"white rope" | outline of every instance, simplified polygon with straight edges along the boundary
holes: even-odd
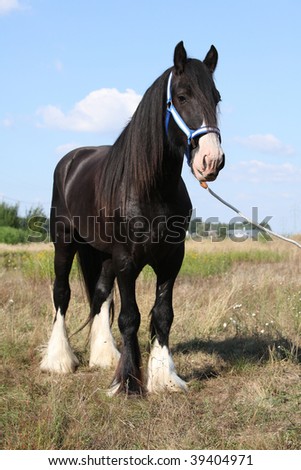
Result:
[[[248,222],[259,229],[260,230],[280,239],[293,244],[299,248],[301,249],[301,244],[300,244],[296,241],[278,234],[274,232],[259,224],[258,224],[251,220],[243,214],[235,207],[229,203],[224,200],[219,196],[212,190],[209,188],[206,182],[200,182],[201,186],[205,189],[214,197],[222,203],[227,206],[238,214]]]

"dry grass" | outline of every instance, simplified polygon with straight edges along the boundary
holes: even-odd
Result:
[[[48,264],[51,247],[48,254],[39,254],[39,249],[30,248],[32,259],[38,261],[37,266],[22,256],[11,265],[6,257],[0,268],[1,373],[1,419],[3,423],[2,448],[7,449],[198,449],[206,448],[233,449],[301,449],[301,370],[300,366],[301,300],[301,258],[298,249],[282,242],[260,243],[249,242],[237,243],[227,241],[220,243],[187,243],[187,262],[176,284],[174,296],[175,318],[172,330],[171,345],[178,372],[189,384],[189,392],[185,394],[166,394],[151,396],[144,399],[108,398],[105,393],[112,376],[112,371],[89,370],[87,363],[88,357],[87,336],[84,332],[71,339],[82,363],[74,375],[61,377],[43,374],[39,372],[40,348],[48,336],[53,312],[50,292],[52,272]],[[139,336],[144,361],[147,362],[148,328],[148,314],[154,299],[154,278],[146,272],[137,281],[137,295],[142,318]],[[73,294],[68,317],[68,329],[73,332],[87,316],[88,308],[81,283],[75,274],[72,281]],[[212,270],[198,272],[196,266],[201,263],[212,264]],[[225,261],[219,272],[216,266],[216,259]],[[119,333],[114,325],[116,340],[120,343]]]

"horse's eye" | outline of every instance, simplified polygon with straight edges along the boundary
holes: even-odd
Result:
[[[178,97],[177,97],[180,104],[184,104],[186,101],[186,97],[183,95],[178,95]]]

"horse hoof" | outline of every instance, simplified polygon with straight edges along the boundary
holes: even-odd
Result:
[[[110,347],[104,352],[103,350],[101,354],[91,354],[89,362],[89,367],[99,367],[105,369],[112,368],[110,367],[114,367],[116,368],[120,358],[120,354],[118,350],[116,348],[112,348]]]
[[[40,368],[42,372],[52,372],[62,374],[74,373],[79,364],[77,357],[73,353],[62,361],[62,357],[57,357],[49,356],[46,352],[40,364]]]
[[[65,326],[65,317],[61,314],[60,310],[58,310],[49,341],[47,346],[44,350],[43,357],[40,366],[42,371],[67,374],[66,373],[74,372],[79,363],[77,358],[71,348]]]
[[[108,389],[106,393],[108,397],[112,397],[119,394],[120,393],[119,390],[121,384],[113,382],[109,389]]]
[[[112,385],[111,386],[107,391],[107,396],[112,397],[118,395],[125,395],[130,398],[138,397],[142,397],[146,395],[144,387],[140,384],[136,383],[134,388],[130,388],[128,383],[126,382],[119,382],[113,381]]]
[[[188,392],[188,387],[186,382],[180,378],[177,374],[173,373],[167,378],[163,379],[160,377],[153,378],[149,378],[147,385],[147,389],[148,393],[158,393],[166,391],[169,392]]]
[[[188,389],[186,382],[177,375],[174,363],[171,355],[167,346],[160,346],[157,339],[156,339],[153,344],[148,363],[148,372],[147,389],[149,393],[168,391],[172,392],[187,391]]]

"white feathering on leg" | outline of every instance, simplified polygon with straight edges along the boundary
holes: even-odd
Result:
[[[107,393],[106,393],[108,397],[112,397],[116,395],[121,384],[120,382],[113,382],[110,387],[107,391]]]
[[[120,357],[120,354],[116,347],[114,339],[111,332],[110,323],[110,307],[112,300],[112,292],[101,307],[100,313],[94,316],[91,331],[91,345],[89,365],[92,367],[96,366],[98,367],[107,368],[112,366],[116,366]]]
[[[60,373],[65,373],[74,372],[79,363],[78,359],[73,352],[70,345],[67,334],[65,324],[65,319],[59,310],[58,310],[49,341],[41,362],[40,367],[42,371],[46,371]]]
[[[160,346],[158,340],[156,339],[153,344],[150,355],[148,365],[148,373],[147,388],[148,392],[158,392],[166,390],[171,391],[187,391],[187,384],[177,375],[172,358],[167,346]]]

